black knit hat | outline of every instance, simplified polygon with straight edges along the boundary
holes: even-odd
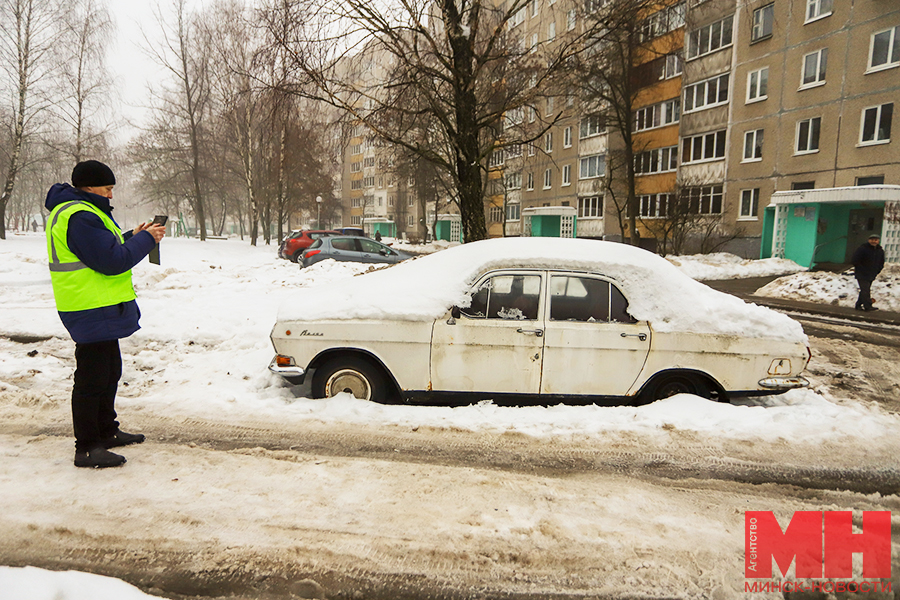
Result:
[[[79,162],[74,168],[72,174],[72,185],[77,188],[90,187],[100,187],[110,185],[115,185],[116,181],[115,177],[111,169],[105,164],[95,160]]]

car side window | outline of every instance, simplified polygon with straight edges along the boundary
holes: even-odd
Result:
[[[355,240],[349,239],[333,239],[332,242],[332,247],[337,250],[348,251],[357,251],[356,245],[354,243]]]
[[[627,314],[627,300],[617,287],[606,281],[594,278],[574,276],[551,276],[550,319],[557,321],[603,322],[634,322],[633,318]]]
[[[537,275],[498,275],[486,280],[472,295],[472,301],[470,307],[460,310],[464,314],[471,317],[510,320],[535,320],[538,316],[539,301],[541,285],[541,277]]]
[[[321,239],[317,239],[308,247],[311,249],[317,248],[321,247],[323,243]]]
[[[363,252],[374,253],[376,254],[384,250],[388,254],[392,254],[392,251],[381,245],[373,241],[365,239],[359,239],[358,242],[361,246]]]

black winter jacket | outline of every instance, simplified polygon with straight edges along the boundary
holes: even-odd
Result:
[[[874,246],[866,242],[859,247],[854,253],[852,259],[856,278],[862,280],[873,281],[883,268],[885,260],[884,250],[880,245]]]

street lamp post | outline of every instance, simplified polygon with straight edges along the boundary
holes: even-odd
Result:
[[[321,230],[320,214],[321,204],[323,200],[321,196],[317,196],[315,199],[317,204],[317,228]]]

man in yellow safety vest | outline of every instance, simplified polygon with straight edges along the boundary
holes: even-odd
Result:
[[[126,458],[108,449],[143,442],[145,435],[120,431],[115,408],[115,396],[122,369],[122,361],[118,340],[139,330],[140,313],[131,279],[131,269],[152,250],[165,234],[165,226],[144,223],[124,234],[113,218],[111,201],[116,180],[111,168],[98,161],[90,160],[77,163],[72,173],[72,185],[61,183],[53,185],[46,196],[45,207],[50,211],[47,228],[47,245],[53,291],[60,318],[74,340],[76,365],[72,398],[73,425],[76,441],[75,466],[98,468],[120,466],[126,462]]]

